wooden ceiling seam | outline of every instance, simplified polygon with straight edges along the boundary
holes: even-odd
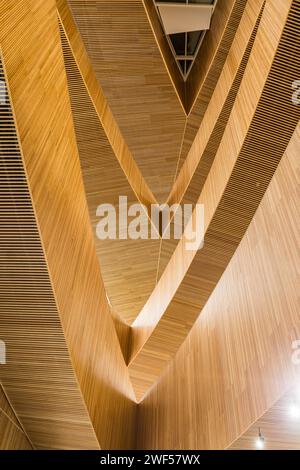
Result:
[[[160,239],[158,258],[157,262],[156,279],[155,286],[158,282],[160,277],[160,275],[161,257],[163,245],[164,243],[163,236],[161,236]],[[177,160],[176,169],[174,175],[174,177],[171,193],[176,181],[176,176],[180,159],[180,155],[183,143],[185,131],[186,129],[187,121],[186,119],[185,124],[183,131],[181,143]],[[171,232],[169,233],[174,233],[174,230],[172,231],[174,228],[173,220],[175,216],[175,212],[171,213],[171,214],[169,222],[167,222],[167,227],[170,227]],[[166,204],[169,204],[168,200],[167,198]]]
[[[187,115],[185,104],[186,96],[186,89],[185,84],[182,78],[175,60],[167,40],[161,26],[153,0],[142,0],[153,34],[155,40],[158,48],[160,52],[171,81],[178,98],[180,104],[185,115]]]
[[[2,394],[3,397],[6,401],[10,409],[12,414],[10,415],[8,414],[8,410],[3,409],[0,402],[0,412],[4,413],[11,422],[25,435],[33,449],[35,449],[34,445],[33,444],[24,427],[18,417],[16,411],[13,407],[12,403],[11,403],[2,383],[0,382],[0,395]],[[1,46],[0,48],[0,57],[1,55]]]
[[[211,61],[211,66],[206,71],[201,83],[199,85],[199,89],[189,107],[189,111],[187,117],[189,117],[192,112],[197,100],[199,99],[199,94],[201,93],[201,89],[205,86],[205,82],[209,82],[211,81],[216,85],[219,75],[222,70],[222,65],[225,61],[241,19],[248,0],[234,0],[231,5],[230,13],[226,19],[225,29],[220,31],[221,34],[218,46],[215,50]],[[198,59],[201,60],[201,48],[198,54]],[[220,7],[221,1],[219,0],[216,7]],[[215,88],[212,85],[212,90]],[[210,79],[209,76],[214,77]],[[222,55],[222,57],[217,57]]]
[[[5,414],[0,408],[0,451],[17,450],[34,450],[29,441],[25,433],[20,430],[9,418],[7,414]]]
[[[15,423],[10,417],[4,410],[0,408],[0,415],[4,416],[15,429],[19,432],[24,435],[24,436],[28,441],[32,449],[32,450],[36,450],[33,445],[25,431],[21,428],[15,424]],[[3,442],[0,442],[0,447],[2,443]],[[0,448],[1,450],[1,446]]]
[[[4,409],[0,407],[0,413],[2,413],[14,426],[15,427],[21,432],[25,434],[24,430],[20,425],[16,424],[16,423],[12,418]]]

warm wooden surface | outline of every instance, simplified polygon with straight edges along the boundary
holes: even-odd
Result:
[[[176,174],[179,172],[186,158],[206,111],[214,90],[216,86],[232,43],[245,7],[248,0],[218,0],[212,19],[210,29],[205,36],[202,44],[186,84],[186,99],[187,119],[178,162]]]
[[[0,450],[33,450],[32,446],[26,435],[21,427],[19,422],[7,399],[3,389],[0,382]]]
[[[16,426],[21,427],[20,423],[15,414],[9,402],[2,386],[1,381],[0,383],[0,408],[9,418]]]
[[[34,8],[25,0],[14,0],[1,5],[1,12],[5,11],[5,21],[1,21],[0,41],[6,65],[25,166],[35,212],[29,211],[30,230],[36,230],[27,242],[36,243],[38,251],[24,251],[18,278],[14,282],[24,283],[24,293],[18,297],[17,312],[11,303],[6,318],[6,337],[12,356],[1,376],[9,397],[34,444],[40,448],[97,448],[96,434],[102,448],[132,448],[135,437],[135,406],[133,392],[115,330],[99,269],[85,195],[73,125],[55,3],[51,0],[34,1]],[[15,248],[17,253],[25,248],[18,239]],[[17,287],[6,287],[6,292],[18,292]],[[18,228],[19,237],[24,239],[24,233]],[[34,227],[35,215],[39,231]],[[15,286],[11,279],[6,286]],[[40,244],[39,233],[43,244],[43,251]],[[37,381],[37,386],[33,388],[33,380]]]
[[[168,204],[196,204],[212,165],[221,141],[240,87],[256,35],[264,0],[249,0],[244,12],[218,82],[210,101],[192,146],[176,179],[168,198]],[[179,241],[171,240],[162,240],[159,257],[158,279],[163,272]]]
[[[169,76],[174,86],[179,98],[182,107],[184,112],[186,113],[185,107],[186,95],[186,85],[184,80],[180,72],[177,64],[165,34],[160,20],[153,0],[142,0],[152,29],[154,34],[154,37],[156,41],[161,54],[162,58],[169,73]]]
[[[180,77],[160,28],[151,0],[117,1],[112,2],[105,0],[69,0],[70,6],[99,81],[127,143],[142,173],[160,203],[166,200],[176,175],[181,167],[198,129],[225,61],[247,0],[220,0],[217,5],[211,27],[199,52],[194,69],[186,84]]]
[[[58,10],[61,14],[66,34],[61,29],[63,49],[74,122],[82,172],[98,258],[105,287],[113,309],[123,322],[130,324],[135,319],[150,295],[156,283],[157,266],[160,240],[120,240],[118,236],[116,240],[100,240],[96,235],[96,227],[101,218],[96,216],[97,207],[101,204],[112,204],[117,210],[117,219],[119,215],[119,196],[127,196],[128,206],[139,202],[117,159],[89,95],[74,58],[81,54],[76,41],[69,39],[74,36],[73,29],[69,26],[70,20],[66,5],[60,1]],[[141,194],[137,191],[143,203],[148,192]],[[147,198],[149,203],[155,203],[153,196]],[[78,60],[85,71],[83,60]],[[73,44],[74,56],[69,44]],[[146,186],[139,181],[138,187]],[[118,223],[117,232],[120,227]]]
[[[68,5],[67,0],[56,0],[58,12],[67,40],[69,44],[70,53],[72,50],[74,66],[75,62],[78,68],[78,73],[81,77],[82,85],[86,88],[86,92],[89,96],[95,112],[101,124],[103,136],[109,144],[116,160],[117,160],[138,200],[147,206],[155,203],[156,201],[150,189],[144,179],[130,151],[116,122],[98,81],[82,40],[75,23]]]
[[[0,366],[0,378],[11,402],[35,447],[40,448],[99,448],[79,390],[65,342],[40,239],[16,130],[11,104],[7,100],[7,104],[0,106],[1,145],[0,150],[1,188],[0,199],[1,227],[0,231],[1,249],[0,277],[1,281],[0,312],[0,339],[6,343],[6,364]],[[1,29],[1,43],[4,55],[7,59],[7,69],[9,72],[12,62],[5,39],[5,33],[11,38],[7,22],[7,29]],[[17,12],[26,14],[26,10],[19,2],[11,12],[17,20]],[[1,81],[4,77],[1,61],[0,66]],[[32,16],[27,12],[27,21],[33,21]],[[16,29],[16,35],[21,31]],[[11,80],[6,80],[8,86]]]
[[[116,120],[139,168],[149,186],[158,200],[164,203],[172,185],[180,149],[180,145],[185,123],[185,114],[171,80],[163,59],[159,50],[143,4],[143,0],[69,0],[70,6],[95,71]]]
[[[263,200],[245,236],[223,276],[188,337],[158,383],[150,392],[139,408],[138,448],[155,449],[225,449],[244,432],[294,384],[295,378],[300,378],[299,367],[292,364],[292,342],[300,337],[299,294],[299,173],[300,131],[299,125]]]
[[[185,253],[183,238],[132,329],[122,322],[133,320],[154,286],[159,242],[95,245],[95,209],[100,202],[114,202],[123,190],[132,201],[152,202],[156,198],[164,199],[181,164],[178,155],[186,118],[158,47],[142,2],[71,1],[83,42],[63,0],[57,0],[65,31],[60,33],[55,0],[0,0],[0,38],[15,115],[9,107],[0,108],[0,209],[1,213],[0,314],[0,339],[6,340],[9,362],[0,368],[0,377],[20,422],[0,393],[0,432],[5,433],[5,445],[24,446],[23,425],[36,448],[129,448],[138,447],[168,448],[226,448],[288,388],[296,372],[288,361],[291,342],[299,333],[296,245],[297,196],[295,179],[298,172],[299,128],[256,215],[256,211],[299,119],[300,108],[291,104],[291,83],[299,77],[299,0],[267,0],[260,25],[258,19],[263,0],[243,1],[219,2],[219,24],[215,42],[217,54],[205,64],[213,74],[204,87],[212,86],[203,103],[208,107],[184,171],[182,184],[173,188],[187,199],[204,203],[206,211],[206,237],[203,251]],[[168,361],[178,353],[162,378],[137,408],[129,373],[139,400],[155,384]],[[136,54],[151,49],[151,59]],[[209,80],[217,80],[214,71],[221,76],[217,88]],[[291,2],[294,6],[283,29]],[[106,102],[116,111],[116,122]],[[125,361],[131,359],[128,372]]]
[[[32,447],[26,436],[21,429],[16,426],[0,408],[0,450],[32,450]]]
[[[227,449],[232,450],[257,450],[256,443],[260,427],[260,429],[264,437],[264,450],[300,450],[300,419],[291,415],[291,406],[295,406],[299,407],[299,383],[286,393],[275,403],[241,436]]]
[[[297,4],[290,10],[291,3],[267,1],[254,45],[241,86],[220,146],[212,167],[198,201],[205,206],[205,243],[202,249],[194,253],[185,251],[184,238],[180,243],[149,300],[133,324],[133,351],[129,369],[137,397],[141,399],[150,386],[154,384],[163,368],[176,352],[213,291],[242,238],[264,194],[297,124],[300,116],[300,108],[292,104],[291,95],[291,84],[300,72],[300,64],[297,60],[296,52],[300,38]],[[286,66],[286,51],[291,49],[291,43],[295,52],[289,52],[289,67]],[[267,43],[265,37],[270,37]]]

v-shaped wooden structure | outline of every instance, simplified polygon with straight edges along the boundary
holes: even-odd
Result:
[[[178,446],[181,438],[172,443],[153,439],[157,425],[167,430],[169,415],[156,416],[154,393],[172,372],[172,368],[193,334],[239,253],[246,237],[278,171],[289,156],[299,152],[299,128],[300,108],[293,97],[293,85],[300,76],[300,0],[219,0],[210,26],[187,82],[181,80],[161,30],[152,0],[35,0],[0,0],[0,79],[5,87],[4,101],[0,105],[0,209],[1,219],[0,242],[0,339],[6,344],[7,360],[0,368],[3,397],[0,406],[15,432],[19,447],[46,449],[92,449]],[[185,233],[180,240],[166,240],[158,233],[156,239],[99,240],[96,235],[97,207],[104,202],[118,207],[119,196],[127,196],[128,204],[143,203],[149,219],[153,203],[205,205],[205,236],[202,250],[187,251]],[[203,445],[229,446],[263,412],[258,405],[248,412],[246,404],[237,427],[228,412],[217,441],[202,439]],[[243,390],[234,371],[228,386],[213,363],[204,376],[218,383],[220,394]],[[299,327],[299,317],[291,313],[296,302],[290,295],[291,303],[282,314],[289,337]],[[275,391],[279,397],[294,379],[294,368],[289,369],[285,383]],[[260,378],[257,371],[247,394],[258,395]],[[218,357],[218,344],[207,344],[206,357]],[[268,331],[252,339],[263,349],[268,340]],[[185,385],[192,395],[198,386],[209,396],[203,382]],[[217,414],[218,398],[203,411]],[[252,355],[253,344],[248,343],[243,358]],[[240,309],[246,312],[251,301],[248,296]],[[290,354],[285,343],[282,354],[286,360]],[[198,343],[209,341],[204,330]],[[185,386],[180,383],[178,394],[184,395]],[[232,354],[233,342],[226,348]],[[147,422],[152,436],[147,437]],[[186,444],[193,448],[193,439]]]

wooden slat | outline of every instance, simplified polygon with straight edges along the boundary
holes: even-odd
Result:
[[[138,449],[226,449],[253,424],[257,431],[256,420],[278,400],[300,377],[299,366],[292,363],[292,342],[300,338],[299,289],[299,231],[300,209],[299,202],[300,164],[299,160],[300,144],[300,124],[297,129],[246,234],[232,260],[186,340],[158,382],[139,407]],[[273,446],[280,449],[285,443],[285,428],[274,424],[270,437],[277,435]],[[267,441],[270,433],[263,425],[262,429]]]
[[[191,328],[219,280],[245,233],[284,152],[300,117],[300,109],[291,102],[291,85],[300,72],[300,66],[296,52],[300,42],[299,25],[299,4],[284,1],[274,4],[269,0],[266,5],[238,96],[216,157],[198,201],[205,206],[205,243],[201,250],[187,253],[183,237],[148,302],[133,324],[133,349],[129,370],[138,398],[141,399],[149,387],[156,381],[164,366],[173,356]],[[287,63],[287,49],[289,54]]]

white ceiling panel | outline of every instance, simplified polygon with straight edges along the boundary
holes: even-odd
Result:
[[[165,30],[166,34],[171,34],[202,30],[208,30],[210,27],[210,23],[213,10],[213,5],[197,4],[183,4],[159,3],[158,7]]]

